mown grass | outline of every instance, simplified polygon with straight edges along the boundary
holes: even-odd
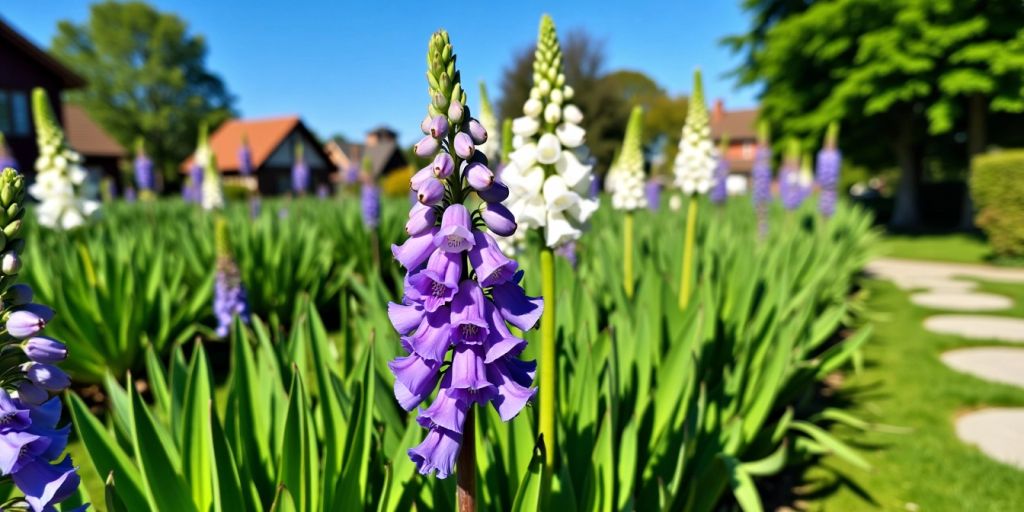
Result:
[[[878,250],[880,256],[899,258],[968,263],[988,263],[992,256],[991,251],[983,238],[977,235],[961,234],[946,234],[944,235],[887,235],[880,239]]]
[[[810,511],[898,510],[945,511],[996,511],[1019,510],[1024,500],[1024,471],[991,460],[974,447],[958,441],[953,421],[959,413],[990,406],[1024,406],[1024,389],[985,381],[948,369],[938,358],[943,351],[964,346],[996,345],[1000,343],[972,341],[953,336],[930,334],[923,329],[922,321],[934,312],[911,305],[907,294],[887,282],[868,281],[869,305],[875,330],[865,349],[866,364],[863,373],[847,376],[838,397],[853,402],[850,412],[870,422],[907,428],[905,432],[884,429],[862,433],[842,425],[834,430],[845,441],[857,446],[872,465],[870,472],[857,469],[830,455],[805,474],[804,498]],[[979,290],[1004,294],[1016,301],[1013,309],[998,314],[1024,316],[1024,285],[983,284]]]

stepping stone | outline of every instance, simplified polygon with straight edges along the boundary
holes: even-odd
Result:
[[[1024,387],[1024,349],[1004,347],[978,347],[958,349],[945,352],[941,356],[942,361],[948,366],[960,372],[969,374],[985,380]]]
[[[937,315],[927,318],[924,322],[925,329],[934,333],[954,335],[972,339],[996,340],[1010,342],[1024,342],[1024,319],[978,315]]]
[[[923,289],[932,291],[953,292],[966,292],[972,290],[978,286],[976,282],[946,278],[926,277],[913,277],[909,278],[901,279],[895,281],[900,288],[907,289]]]
[[[914,294],[909,300],[916,305],[934,309],[960,311],[991,311],[1012,308],[1012,300],[1005,296],[978,292],[934,291]]]
[[[966,443],[975,445],[986,455],[996,460],[1024,470],[1024,409],[994,408],[981,410],[963,415],[956,420],[956,429],[958,437]]]

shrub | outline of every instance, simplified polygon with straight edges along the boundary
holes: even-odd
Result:
[[[992,249],[998,256],[1012,258],[1024,256],[1024,150],[1012,150],[976,156],[973,161],[970,182],[971,192],[978,212],[975,223],[987,234]]]

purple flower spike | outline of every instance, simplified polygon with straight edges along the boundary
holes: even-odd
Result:
[[[430,207],[417,202],[410,211],[409,218],[406,224],[406,231],[408,235],[413,236],[420,234],[435,225],[436,217],[436,213],[433,207]]]
[[[368,180],[361,186],[361,209],[364,226],[371,230],[376,228],[379,224],[380,216],[380,190],[372,180]]]
[[[440,251],[435,251],[430,257],[426,268],[408,279],[411,287],[406,290],[406,294],[415,299],[422,299],[424,307],[428,312],[434,312],[441,306],[448,303],[455,295],[459,285],[459,279],[462,273],[462,257],[456,253]]]
[[[443,198],[445,189],[442,183],[438,180],[434,178],[429,178],[418,188],[418,198],[419,202],[425,205],[432,206],[440,202]]]
[[[452,314],[451,319],[455,344],[481,344],[487,337],[489,331],[487,322],[484,317],[485,311],[485,299],[481,288],[475,281],[465,280],[460,285],[458,292],[453,299],[451,308]]]
[[[503,183],[497,180],[492,183],[492,185],[488,188],[477,191],[479,197],[483,200],[490,203],[499,203],[505,201],[509,195],[509,188]]]
[[[493,237],[480,231],[474,231],[475,245],[469,253],[469,261],[475,270],[477,279],[480,286],[489,287],[509,281],[514,277],[518,268],[518,263],[510,259],[501,251]]]
[[[484,127],[476,118],[469,120],[468,127],[469,134],[476,145],[480,145],[486,143],[488,135]]]
[[[429,135],[436,139],[444,138],[447,134],[449,127],[448,119],[442,115],[438,115],[432,119],[429,130]]]
[[[397,245],[392,245],[392,252],[395,258],[401,263],[403,267],[410,271],[417,270],[422,263],[427,259],[434,250],[433,241],[437,228],[432,228],[408,239],[401,246]]]
[[[41,363],[57,363],[67,358],[67,348],[63,343],[46,337],[33,337],[26,341],[23,349],[27,356],[33,361]],[[1,426],[3,421],[0,421]]]
[[[441,251],[453,253],[461,252],[472,248],[475,242],[471,230],[470,214],[463,204],[453,204],[446,209],[443,215],[440,229],[434,240],[434,245]]]
[[[420,475],[429,475],[436,472],[437,477],[443,479],[453,473],[456,459],[459,453],[462,439],[461,435],[442,428],[433,428],[428,431],[427,436],[421,444],[408,451],[410,457],[417,466]]]
[[[538,297],[529,298],[518,284],[517,279],[496,285],[491,290],[494,303],[504,319],[521,330],[528,330],[536,324],[543,311],[543,299]]]
[[[501,203],[491,202],[493,203],[486,203],[485,207],[481,210],[481,216],[488,228],[496,234],[503,237],[511,236],[517,230],[517,224],[513,214]]]
[[[729,165],[724,155],[720,154],[717,158],[717,162],[714,174],[714,184],[709,193],[709,197],[712,202],[716,204],[721,204],[725,202],[728,196],[727,186],[727,182],[729,174]]]
[[[476,190],[485,190],[491,187],[495,178],[493,172],[484,164],[477,162],[467,165],[465,172],[469,185]]]
[[[455,136],[454,147],[456,155],[464,159],[468,159],[472,157],[475,152],[475,146],[470,135],[464,132],[460,132]]]
[[[34,336],[39,333],[54,316],[54,311],[46,306],[35,304],[27,304],[20,309],[11,313],[6,324],[6,328],[9,334],[18,339],[22,339]]]
[[[454,161],[450,154],[441,151],[434,159],[432,163],[433,174],[437,179],[442,180],[448,178],[452,173],[454,169]]]
[[[439,144],[437,139],[427,135],[422,138],[414,147],[414,153],[418,156],[424,158],[431,156],[438,150]]]

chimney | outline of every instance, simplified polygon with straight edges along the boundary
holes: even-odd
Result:
[[[714,102],[712,110],[712,114],[711,118],[713,123],[717,124],[721,123],[724,117],[724,103],[721,98],[717,98]]]

